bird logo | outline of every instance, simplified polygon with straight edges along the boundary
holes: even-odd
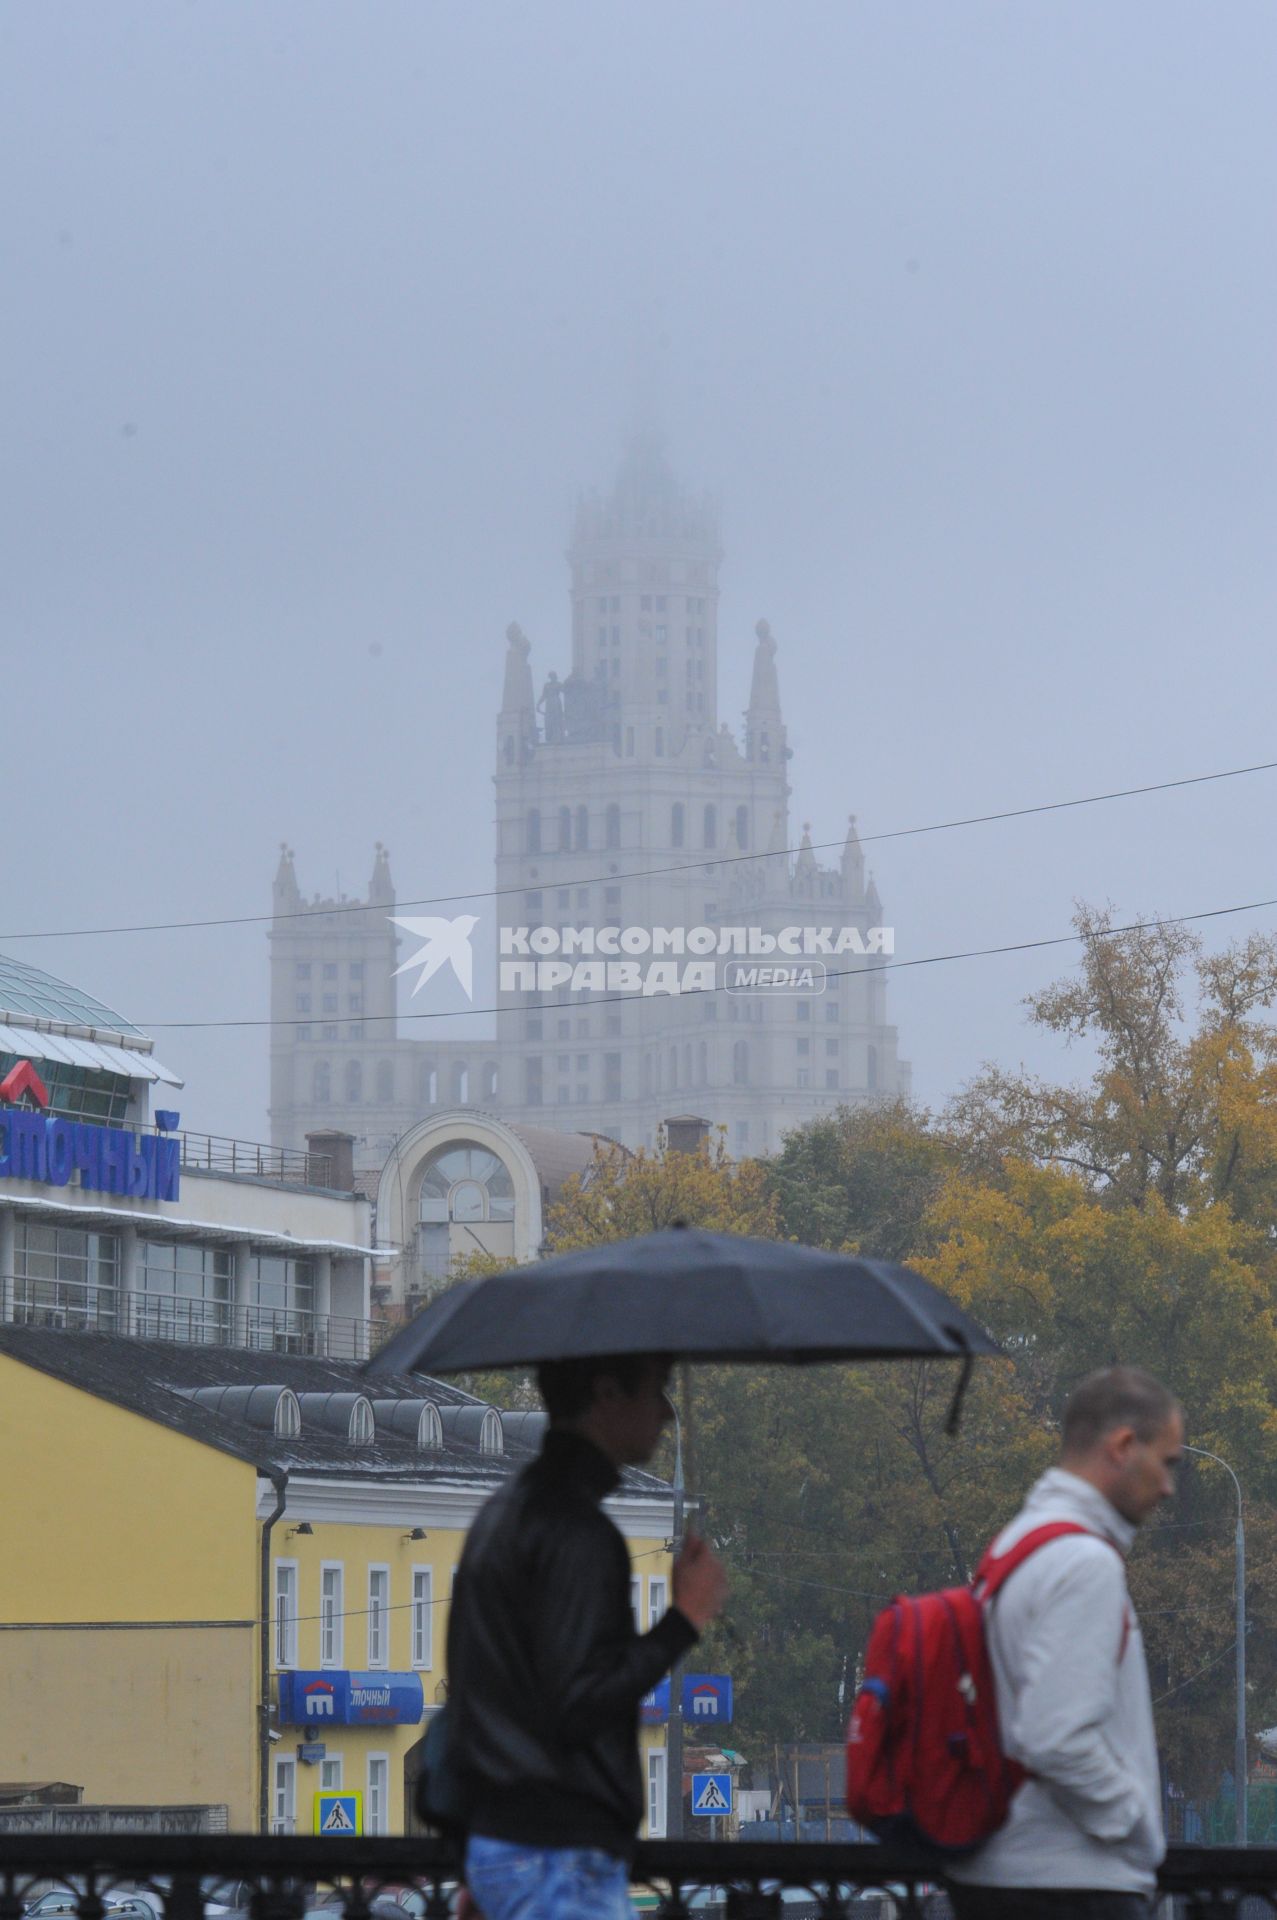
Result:
[[[407,961],[395,970],[394,978],[419,966],[419,976],[412,990],[413,997],[445,965],[449,963],[468,1000],[473,1000],[473,955],[469,939],[478,921],[478,916],[466,914],[451,920],[436,916],[391,918],[395,925],[424,942]]]

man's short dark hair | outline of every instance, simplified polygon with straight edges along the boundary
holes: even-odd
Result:
[[[1179,1409],[1174,1395],[1149,1373],[1134,1367],[1115,1366],[1095,1371],[1083,1379],[1070,1395],[1063,1414],[1063,1453],[1076,1456],[1087,1453],[1108,1433],[1119,1427],[1131,1426],[1140,1442],[1149,1442]]]
[[[654,1356],[630,1354],[543,1362],[537,1368],[537,1387],[551,1422],[577,1419],[587,1411],[594,1396],[594,1383],[601,1375],[615,1379],[624,1393],[634,1393]]]

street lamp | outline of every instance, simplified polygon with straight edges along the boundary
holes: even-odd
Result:
[[[671,1671],[667,1734],[666,1837],[674,1839],[683,1838],[683,1732],[681,1686],[679,1682],[679,1662]],[[676,1441],[676,1449],[673,1479],[674,1506],[672,1551],[676,1557],[683,1546],[685,1494],[681,1423],[674,1393],[666,1396],[674,1418]]]
[[[1221,1457],[1203,1448],[1185,1445],[1185,1451],[1204,1457],[1222,1466],[1232,1479],[1237,1497],[1237,1516],[1235,1542],[1236,1692],[1236,1718],[1235,1741],[1236,1841],[1244,1846],[1248,1841],[1246,1697],[1245,1650],[1246,1621],[1245,1602],[1245,1546],[1242,1492],[1235,1470]]]

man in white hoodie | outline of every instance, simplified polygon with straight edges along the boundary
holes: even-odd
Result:
[[[986,1612],[986,1631],[994,1671],[1002,1745],[1032,1776],[1019,1788],[1004,1827],[949,1873],[956,1920],[1075,1920],[1131,1920],[1150,1913],[1156,1870],[1164,1854],[1158,1761],[1149,1685],[1141,1635],[1127,1591],[1125,1560],[1139,1526],[1172,1491],[1183,1448],[1183,1417],[1172,1395],[1149,1374],[1118,1366],[1089,1375],[1076,1389],[1064,1410],[1061,1461],[1034,1485],[1021,1511],[993,1544],[1001,1554],[1029,1531],[1055,1521],[1072,1521],[1088,1532],[1060,1536],[1036,1549],[1008,1579]]]

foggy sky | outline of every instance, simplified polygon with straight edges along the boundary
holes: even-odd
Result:
[[[577,489],[607,484],[636,421],[659,424],[680,479],[722,497],[721,712],[739,720],[757,617],[771,620],[792,747],[793,822],[836,840],[854,808],[863,834],[1273,759],[1277,15],[1268,3],[858,4],[463,5],[9,0],[0,10],[0,191],[5,196],[3,676],[8,806],[0,948],[89,989],[155,1036],[157,1054],[185,1077],[184,1124],[265,1138],[267,1031],[176,1032],[163,1023],[266,1017],[265,928],[18,942],[20,931],[267,912],[279,841],[295,845],[302,891],[362,890],[383,838],[402,899],[490,885],[493,745],[507,622],[527,629],[536,674],[569,664],[565,548]],[[1074,899],[1112,900],[1122,914],[1190,912],[1277,895],[1271,852],[1275,774],[867,849],[903,958],[1066,932]],[[989,1058],[1072,1072],[1075,1062],[1023,1024],[1022,996],[1072,963],[1072,949],[896,974],[887,999],[922,1100],[938,1104]],[[1209,926],[1209,943],[1277,922],[1270,910]]]

